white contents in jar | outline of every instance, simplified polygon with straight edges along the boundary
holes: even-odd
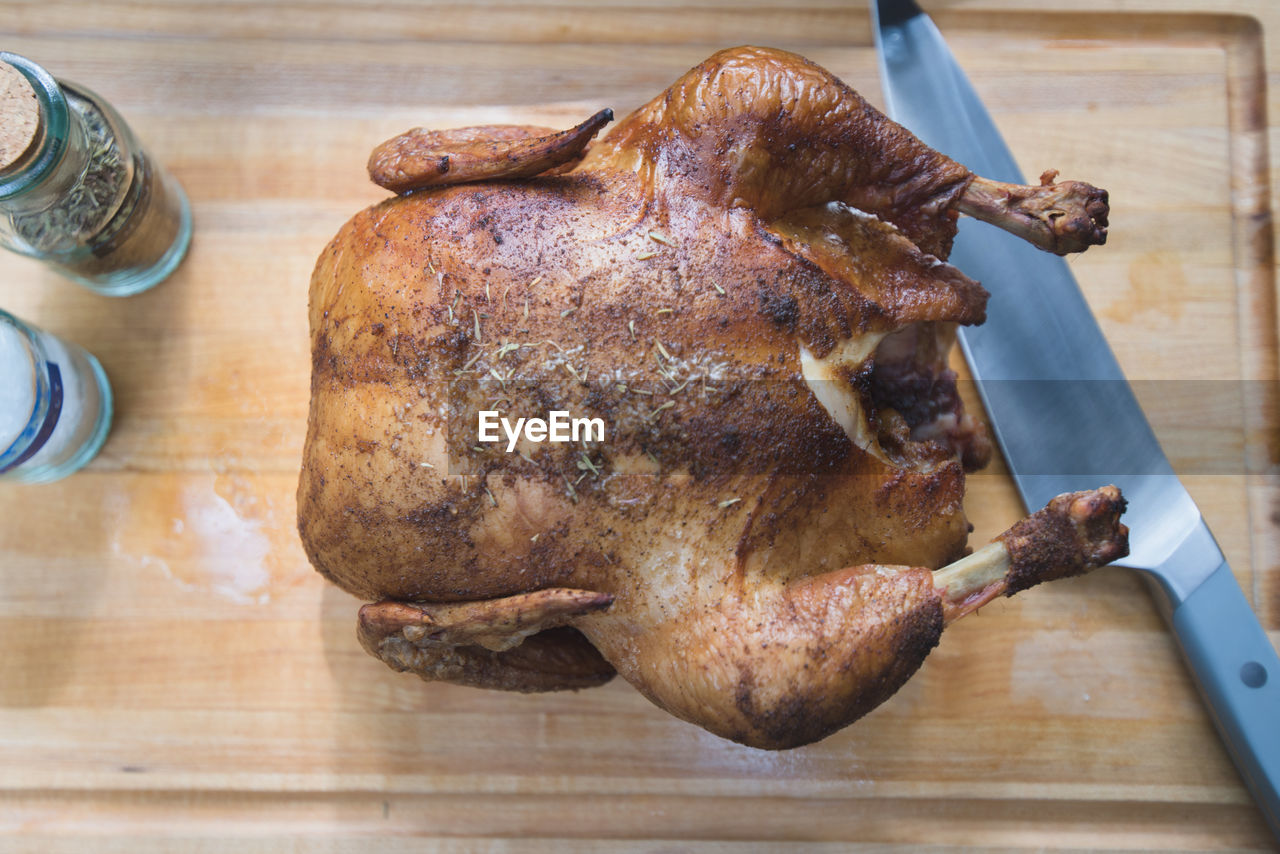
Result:
[[[47,443],[27,463],[33,466],[59,463],[79,449],[95,428],[98,413],[99,397],[96,383],[86,359],[78,352],[79,348],[69,347],[50,333],[37,332],[45,351],[48,364],[58,367],[62,385],[61,414]]]
[[[39,330],[33,330],[44,351],[45,365],[41,366],[49,377],[49,407],[45,419],[54,419],[51,432],[41,430],[47,437],[34,453],[20,464],[18,471],[44,470],[37,480],[43,480],[81,452],[97,431],[103,399],[93,368],[86,353],[80,347],[66,344],[53,335]],[[7,410],[10,396],[8,389],[13,388],[13,413],[6,412],[0,417],[14,439],[22,433],[35,403],[36,388],[30,369],[30,357],[23,355],[21,359],[5,359],[0,378],[6,391],[0,391],[0,401]],[[19,332],[3,324],[6,339],[13,343],[4,345],[25,349]],[[55,372],[61,390],[55,392]],[[59,402],[60,409],[52,409]]]
[[[36,402],[36,386],[31,357],[25,337],[19,330],[4,322],[0,322],[0,453],[9,448],[27,426]]]

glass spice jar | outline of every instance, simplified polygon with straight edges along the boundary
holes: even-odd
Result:
[[[191,212],[181,186],[139,146],[128,126],[108,103],[81,86],[57,80],[37,64],[15,54],[0,51],[0,72],[8,73],[10,86],[0,86],[0,120],[9,138],[7,147],[0,144],[0,245],[46,262],[73,280],[105,296],[124,296],[139,293],[159,283],[177,267],[187,250],[191,234]],[[4,65],[16,70],[30,87],[26,88]]]
[[[112,391],[102,365],[83,348],[22,321],[0,309],[0,480],[36,483],[55,481],[83,467],[96,455],[106,439],[112,420]]]

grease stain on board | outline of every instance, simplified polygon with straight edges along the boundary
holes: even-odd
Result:
[[[114,497],[111,505],[113,520],[112,554],[129,559],[141,568],[158,572],[180,589],[194,594],[214,596],[234,604],[255,606],[269,603],[273,596],[310,572],[297,544],[290,519],[284,519],[277,509],[278,500],[264,490],[262,481],[226,474],[175,478],[172,488],[152,491],[143,506],[125,490]]]
[[[195,541],[202,559],[190,564],[198,570],[194,577],[181,578],[170,570],[170,575],[181,584],[199,588],[241,604],[266,604],[270,599],[269,591],[270,575],[266,564],[271,552],[271,542],[263,531],[262,506],[265,502],[257,496],[226,484],[227,477],[219,476],[212,491],[193,486],[182,491],[181,502],[182,518]]]

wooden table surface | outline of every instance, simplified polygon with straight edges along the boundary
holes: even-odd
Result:
[[[516,696],[420,682],[370,659],[354,641],[356,602],[311,571],[296,537],[294,493],[308,400],[307,282],[314,258],[345,218],[384,194],[365,179],[364,160],[374,143],[407,128],[521,120],[564,127],[602,106],[632,109],[718,47],[753,42],[794,49],[825,65],[880,104],[867,12],[862,2],[702,2],[421,4],[417,2],[5,2],[0,43],[104,94],[188,189],[197,228],[189,257],[172,280],[124,301],[98,297],[17,256],[0,256],[0,306],[82,344],[101,357],[118,395],[115,430],[88,470],[55,485],[0,487],[0,851],[753,851],[919,850],[955,845],[986,849],[1270,850],[1274,844],[1227,758],[1141,579],[1118,567],[995,603],[953,628],[908,687],[865,720],[817,745],[779,754],[727,743],[661,713],[623,682],[580,694]],[[1272,164],[1280,64],[1280,7],[1260,0],[1216,4],[1163,0],[963,0],[927,3],[1029,175],[1050,167],[1111,189],[1112,239],[1071,263],[1112,344],[1273,639],[1280,625],[1280,487],[1268,446],[1277,436]],[[1021,515],[1015,492],[998,465],[971,480],[967,506],[980,542]]]

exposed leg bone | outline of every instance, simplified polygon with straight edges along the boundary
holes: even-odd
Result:
[[[943,593],[943,615],[948,625],[1002,594],[1009,596],[1041,582],[1083,573],[1128,554],[1128,528],[1118,521],[1126,503],[1115,486],[1107,486],[1099,489],[1057,496],[1043,509],[1016,524],[993,541],[969,556],[936,571],[933,576],[935,586]]]
[[[1053,183],[1057,171],[1043,173],[1040,186],[1008,184],[975,176],[958,200],[956,210],[1002,228],[1045,250],[1061,255],[1082,251],[1091,245],[1102,245],[1106,240],[1109,210],[1107,192],[1086,183],[1075,181]]]
[[[581,158],[589,142],[603,126],[613,119],[613,112],[606,108],[575,127],[559,132],[529,126],[485,126],[436,131],[416,128],[380,144],[371,154],[368,165],[369,177],[379,185],[399,194],[428,187],[496,179],[528,178]]]
[[[613,602],[610,595],[590,591],[555,588],[494,600],[448,604],[374,603],[360,608],[358,638],[367,650],[397,671],[411,670],[426,680],[440,680],[481,687],[523,691],[542,691],[591,687],[610,680],[615,672],[590,643],[573,629],[562,628],[574,617],[605,609]]]

